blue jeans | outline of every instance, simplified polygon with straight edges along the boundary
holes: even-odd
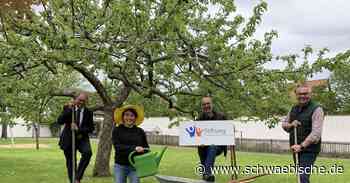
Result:
[[[210,146],[198,147],[198,154],[200,159],[201,165],[203,165],[205,169],[204,175],[212,175],[211,169],[214,165],[216,156],[217,156],[222,153],[218,151],[220,151],[219,146],[216,146],[212,145]]]
[[[308,169],[308,172],[303,171],[301,175],[300,173],[300,179],[301,183],[310,183],[309,177],[310,179],[310,174],[308,173],[311,169],[315,161],[318,154],[319,153],[306,152],[302,152],[300,153],[299,154],[299,166],[304,170]]]
[[[115,176],[115,183],[126,183],[127,181],[127,177],[129,177],[129,179],[130,183],[140,183],[139,178],[137,176],[135,168],[130,165],[125,165],[115,164],[114,170]]]

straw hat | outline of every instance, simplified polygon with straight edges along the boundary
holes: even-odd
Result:
[[[123,119],[122,120],[122,116],[123,112],[127,110],[128,109],[132,109],[136,111],[137,115],[135,122],[135,125],[138,126],[143,122],[144,118],[144,110],[142,106],[134,105],[127,105],[120,108],[116,108],[114,111],[114,120],[116,124],[117,125],[121,124]]]

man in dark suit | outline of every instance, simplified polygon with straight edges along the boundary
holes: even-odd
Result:
[[[71,183],[75,183],[79,183],[83,176],[84,172],[88,165],[90,161],[92,154],[90,142],[88,134],[93,132],[94,128],[93,121],[93,112],[86,108],[85,105],[88,99],[88,95],[85,93],[80,93],[79,96],[74,99],[74,101],[64,106],[64,110],[58,118],[57,123],[60,124],[64,124],[64,128],[60,136],[59,146],[64,152],[68,174]],[[73,158],[72,151],[72,129],[75,130],[76,139],[75,144],[76,148],[81,154],[81,158],[78,167],[76,171],[76,180],[73,182],[72,177],[72,172],[73,166],[72,159]],[[73,124],[72,122],[72,115],[73,109],[75,112],[75,119]]]

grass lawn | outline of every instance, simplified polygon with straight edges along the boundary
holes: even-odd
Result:
[[[67,183],[64,155],[57,145],[57,139],[40,139],[41,144],[48,144],[49,148],[43,148],[38,151],[34,149],[22,149],[0,148],[0,183]],[[195,148],[191,148],[169,147],[163,158],[160,168],[160,174],[166,175],[187,177],[200,179],[200,177],[194,174],[198,159]],[[258,164],[263,165],[287,165],[292,164],[291,155],[283,154],[271,154],[257,153],[237,152],[238,165],[245,166],[253,166]],[[350,160],[343,159],[317,158],[316,165],[320,166],[322,165],[328,168],[335,164],[344,167],[344,173],[340,175],[321,175],[317,174],[313,175],[311,181],[317,183],[327,183],[334,182],[345,183],[350,182],[350,174],[347,169],[350,169]],[[289,174],[276,174],[259,178],[254,182],[261,183],[296,183],[295,175]],[[113,177],[99,178],[92,177],[92,168],[95,160],[94,156],[87,170],[83,180],[84,183],[113,183]],[[229,165],[229,157],[220,156],[217,160],[217,165]],[[217,175],[217,182],[227,183],[229,179],[230,175]],[[29,143],[33,143],[33,139],[16,138],[16,144]],[[156,179],[152,178],[141,179],[143,183],[157,183]],[[0,140],[0,144],[9,144],[10,140]],[[96,154],[96,142],[92,142],[94,155]],[[112,171],[114,153],[112,154],[110,166]],[[158,150],[160,146],[151,146],[154,151]],[[245,176],[240,174],[240,177]]]

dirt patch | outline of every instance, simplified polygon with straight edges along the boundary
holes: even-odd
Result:
[[[36,144],[16,144],[12,145],[10,144],[8,145],[0,145],[0,148],[18,148],[18,149],[22,148],[27,149],[36,148]],[[49,145],[47,144],[39,144],[39,148],[49,148]]]

